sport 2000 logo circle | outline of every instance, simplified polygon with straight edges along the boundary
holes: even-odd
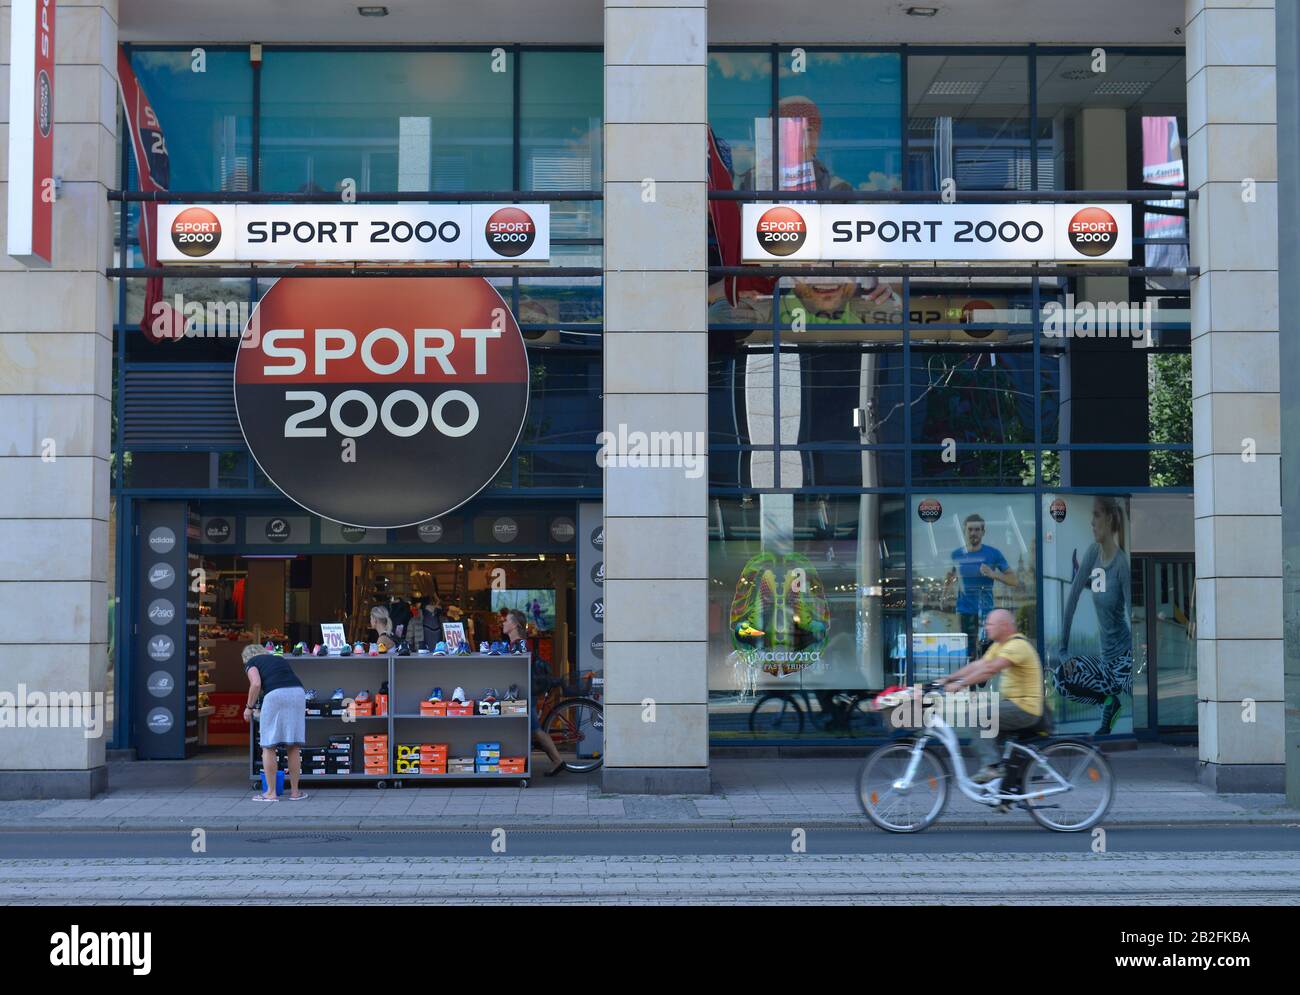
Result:
[[[341,524],[369,528],[405,527],[437,518],[471,499],[498,474],[521,433],[528,404],[528,368],[522,333],[504,301],[488,281],[477,278],[326,278],[280,279],[263,298],[251,319],[261,330],[260,339],[246,337],[237,353],[234,379],[237,416],[253,457],[275,485],[304,509]]]
[[[1098,207],[1088,207],[1078,211],[1070,219],[1067,232],[1070,244],[1076,251],[1086,256],[1095,257],[1103,255],[1116,246],[1119,235],[1119,227],[1113,216],[1107,211]]]
[[[808,231],[806,221],[798,211],[791,207],[779,206],[768,210],[761,215],[757,223],[756,232],[759,245],[770,254],[783,257],[791,255],[798,251],[806,242]]]
[[[507,257],[517,257],[528,251],[536,241],[537,233],[536,225],[532,218],[525,210],[515,207],[504,207],[494,212],[489,218],[485,226],[484,234],[487,244],[494,252]]]
[[[190,207],[180,212],[172,222],[170,233],[172,241],[177,250],[190,257],[202,257],[212,252],[220,242],[222,235],[222,228],[219,220],[212,211],[200,207]]]

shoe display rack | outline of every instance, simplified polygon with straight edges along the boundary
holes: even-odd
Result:
[[[306,716],[307,750],[324,748],[334,736],[353,736],[351,773],[308,774],[304,763],[303,782],[369,782],[381,788],[402,787],[404,782],[515,781],[526,788],[531,777],[531,654],[402,655],[391,653],[374,656],[284,656],[305,687],[317,691],[317,701],[327,700],[335,688],[343,688],[346,699],[355,699],[359,691],[370,690],[372,700],[386,680],[389,688],[387,714]],[[502,772],[465,771],[442,773],[408,773],[399,771],[399,747],[415,744],[445,744],[447,758],[473,758],[483,743],[497,744],[500,757],[523,757],[523,768]],[[421,705],[436,687],[442,689],[443,701],[449,701],[456,686],[464,689],[466,699],[473,702],[473,715],[423,715]],[[513,684],[526,709],[520,714],[505,714],[505,702],[497,702],[502,714],[479,714],[484,689],[494,688],[502,698]],[[387,771],[378,774],[365,772],[363,744],[366,737],[387,736]],[[256,713],[250,727],[249,758],[250,781],[260,785],[259,722]]]

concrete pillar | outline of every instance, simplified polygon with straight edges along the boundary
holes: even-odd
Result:
[[[104,194],[115,182],[117,0],[58,0],[55,33],[54,172],[63,182],[54,210],[53,266],[31,271],[0,253],[0,481],[0,688],[0,695],[15,695],[22,685],[30,692],[106,692],[106,670],[109,479],[113,310],[110,283],[103,275],[112,251],[111,211]],[[104,737],[87,738],[86,727],[104,716],[80,708],[66,715],[77,727],[32,728],[36,710],[25,708],[12,727],[0,726],[0,797],[91,797],[107,784]],[[7,159],[8,79],[10,3],[0,1],[0,163]],[[4,231],[5,189],[0,189],[0,234]],[[7,184],[7,164],[0,167],[0,188]]]
[[[1287,801],[1291,807],[1300,807],[1300,468],[1295,460],[1286,460],[1281,469],[1283,511],[1282,532],[1286,729],[1285,756]],[[1288,218],[1300,217],[1300,10],[1293,4],[1278,9],[1276,19],[1278,99],[1279,214]],[[1280,397],[1282,436],[1294,453],[1300,432],[1300,390],[1293,378],[1283,382]],[[1279,267],[1281,272],[1300,273],[1300,230],[1292,223],[1279,228]],[[1300,313],[1300,287],[1294,279],[1279,284],[1279,313]],[[1300,341],[1293,335],[1279,339],[1280,369],[1300,368]]]
[[[1191,260],[1202,272],[1192,283],[1192,326],[1198,690],[1202,780],[1222,791],[1283,790],[1283,687],[1279,407],[1278,214],[1274,5],[1240,0],[1186,0],[1189,184],[1200,196],[1191,206]]]
[[[614,438],[604,472],[606,744],[603,780],[607,790],[664,792],[709,790],[707,687],[707,473],[701,452],[699,465],[633,466],[637,441],[658,433],[677,433],[697,450],[707,438],[707,54],[707,0],[605,0],[604,253],[605,280],[604,425]]]

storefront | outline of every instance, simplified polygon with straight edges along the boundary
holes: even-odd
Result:
[[[978,649],[986,611],[1007,606],[1052,661],[1057,708],[1065,727],[1110,736],[1190,727],[1184,707],[1151,721],[1155,676],[1187,665],[1191,583],[1185,578],[1154,666],[1144,627],[1145,565],[1133,559],[1130,501],[1184,495],[1158,554],[1191,551],[1187,278],[1159,274],[1187,266],[1186,210],[1181,200],[1132,203],[1135,254],[1155,275],[1125,278],[1004,276],[986,264],[975,278],[793,278],[715,283],[710,312],[710,722],[714,744],[838,742],[887,733],[864,708],[870,691],[947,672]],[[927,192],[950,176],[961,190],[1071,191],[1104,165],[1123,189],[1185,185],[1183,58],[1177,51],[1109,49],[1108,90],[1098,95],[1091,53],[1075,49],[925,50],[812,49],[795,74],[792,47],[714,51],[709,59],[711,134],[724,168],[714,188],[772,188],[772,119],[780,120],[781,189]],[[553,186],[574,175],[593,187],[600,178],[598,52],[512,51],[523,87],[476,85],[490,51],[263,49],[255,62],[244,47],[206,50],[206,78],[196,84],[190,49],[135,47],[129,58],[169,140],[171,187],[239,192],[254,167],[264,190],[327,191],[357,180],[360,192],[462,185]],[[198,500],[204,536],[196,548],[221,604],[219,633],[315,643],[320,621],[361,617],[374,599],[449,596],[471,615],[494,608],[482,579],[494,515],[526,522],[509,545],[536,563],[541,580],[510,580],[511,590],[556,592],[562,617],[572,617],[574,544],[555,545],[531,495],[600,495],[589,454],[601,417],[588,399],[600,376],[600,288],[590,280],[493,280],[524,325],[534,400],[501,491],[527,499],[525,518],[508,499],[486,514],[477,502],[439,534],[445,561],[420,560],[419,530],[350,530],[285,506],[268,515]],[[204,377],[203,431],[214,436],[234,343],[204,310],[179,340],[154,341],[132,328],[145,314],[147,287],[125,280],[121,306],[123,496],[192,471],[224,493],[261,480],[232,425],[226,443],[175,445],[198,427],[169,413],[165,396]],[[554,264],[599,261],[599,205],[561,202],[553,207]],[[1079,336],[1080,304],[1121,293],[1151,325]],[[1075,589],[1098,556],[1121,589],[1118,607]],[[171,281],[158,298],[240,293],[240,281]],[[328,94],[346,78],[370,78],[382,59],[383,89],[346,100]],[[415,81],[432,72],[449,84],[434,106],[414,94]],[[213,669],[217,696],[237,692],[239,673],[228,660]],[[578,635],[568,631],[554,662],[566,672]],[[255,305],[270,281],[243,281],[244,304]],[[243,580],[255,612],[230,614]],[[201,665],[222,646],[201,631]],[[410,141],[429,132],[440,159]],[[214,520],[230,530],[221,547],[209,536]],[[278,521],[292,538],[262,534]],[[1053,312],[1072,324],[1054,336]]]
[[[247,639],[318,643],[322,622],[343,621],[358,639],[372,605],[436,596],[490,641],[505,598],[533,611],[555,671],[606,670],[610,786],[703,787],[711,751],[853,748],[889,732],[864,706],[873,691],[950,671],[981,647],[985,613],[1006,607],[1045,659],[1048,691],[1064,729],[1118,739],[1198,736],[1213,777],[1274,777],[1281,703],[1272,686],[1248,689],[1268,708],[1258,743],[1220,738],[1240,688],[1210,658],[1274,636],[1216,615],[1251,602],[1255,572],[1272,561],[1250,533],[1230,559],[1212,557],[1272,485],[1219,477],[1249,431],[1193,437],[1193,406],[1218,388],[1194,379],[1221,367],[1198,348],[1246,349],[1244,335],[1277,320],[1253,305],[1276,271],[1241,285],[1201,210],[1203,107],[1187,97],[1207,55],[1184,45],[1181,3],[1159,16],[1113,9],[1098,40],[1065,4],[1048,4],[1017,25],[955,9],[875,4],[863,23],[810,13],[808,44],[768,6],[749,17],[722,0],[712,5],[607,7],[603,46],[598,11],[575,2],[499,43],[456,11],[441,22],[398,8],[364,18],[364,36],[340,24],[308,30],[269,17],[261,42],[239,42],[195,9],[165,29],[124,21],[116,70],[123,96],[109,200],[112,353],[110,442],[113,747],[139,749],[148,661],[148,523],[169,514],[185,538],[172,569],[203,572],[203,587],[175,620],[194,629],[193,746],[225,735],[214,709],[240,688],[229,645]],[[412,212],[545,204],[550,251],[540,260],[317,251],[328,235],[315,223],[294,265],[385,270],[299,280],[276,257],[158,260],[177,207]],[[329,335],[348,319],[383,338],[454,327],[452,312],[473,294],[497,301],[522,345],[492,392],[475,394],[458,359],[455,391],[472,394],[483,434],[457,444],[458,422],[404,372],[368,401],[391,436],[363,486],[339,487],[349,437],[372,459],[365,405],[338,414],[328,390],[363,390],[381,374],[329,369]],[[754,258],[745,248],[758,207],[805,214],[923,209],[936,220],[970,209],[974,255],[908,248],[908,227],[885,254],[809,253],[784,214],[769,226],[794,249]],[[260,332],[314,328],[326,352],[302,358],[323,399],[276,455],[261,436],[295,416],[251,399],[280,374],[242,371],[240,339],[261,314]],[[1026,219],[1066,217],[1075,254],[1035,255]],[[1270,393],[1241,372],[1268,368],[1259,353],[1232,357],[1231,395]],[[1246,476],[1276,472],[1276,440],[1257,429]],[[1213,269],[1241,305],[1209,311],[1197,280]],[[1088,240],[1123,231],[1124,249],[1105,259]],[[669,445],[673,462],[638,462],[645,441]],[[581,524],[594,508],[602,516],[598,549]],[[497,327],[480,315],[460,328]]]

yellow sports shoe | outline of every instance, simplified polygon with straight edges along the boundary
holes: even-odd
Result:
[[[736,630],[738,636],[745,638],[749,638],[761,636],[766,634],[764,630],[757,629],[748,622],[744,622]]]

